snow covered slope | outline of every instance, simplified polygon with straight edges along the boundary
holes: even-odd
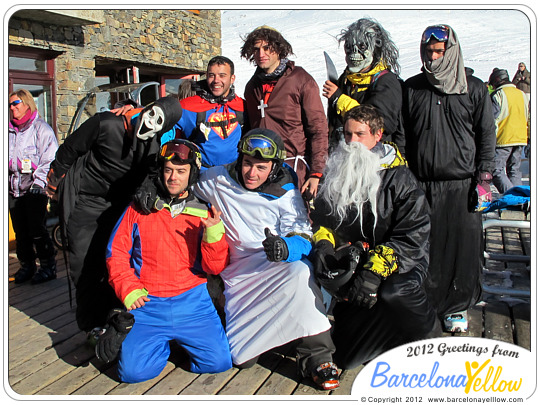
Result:
[[[450,25],[456,32],[460,41],[466,66],[473,68],[476,76],[486,81],[494,67],[507,69],[511,79],[516,71],[519,62],[524,62],[531,71],[531,24],[527,15],[532,15],[531,10],[524,7],[512,10],[508,9],[431,9],[409,9],[398,9],[249,9],[227,9],[222,11],[222,54],[232,59],[236,69],[236,92],[242,96],[245,85],[254,72],[255,67],[240,57],[240,49],[243,43],[241,38],[260,25],[269,25],[279,30],[291,44],[295,54],[291,59],[308,71],[321,87],[326,79],[326,72],[323,51],[329,52],[340,74],[345,67],[343,46],[338,44],[337,37],[349,24],[363,17],[376,19],[390,34],[400,51],[401,78],[406,79],[420,72],[419,40],[423,31],[429,25],[444,23]]]

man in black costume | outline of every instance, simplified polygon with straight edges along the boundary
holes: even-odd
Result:
[[[123,304],[118,300],[109,284],[105,260],[106,248],[112,229],[131,200],[137,187],[145,177],[150,167],[156,167],[155,163],[161,136],[172,128],[181,117],[182,111],[177,99],[165,96],[145,108],[131,110],[127,116],[117,116],[111,112],[99,113],[90,118],[65,140],[58,150],[48,175],[47,193],[51,198],[58,191],[62,226],[67,238],[68,246],[70,274],[76,288],[76,318],[79,329],[89,332],[106,324],[108,312],[114,308],[122,308]]]
[[[496,136],[491,101],[486,87],[482,81],[466,72],[459,42],[453,29],[446,25],[429,26],[423,33],[420,48],[423,72],[405,81],[403,110],[406,138],[406,154],[409,165],[427,196],[431,210],[430,262],[429,278],[426,284],[428,295],[440,317],[447,321],[449,331],[466,331],[466,310],[477,302],[481,293],[480,277],[483,257],[483,240],[481,214],[476,211],[480,196],[486,201],[490,200],[490,186],[494,164]],[[454,318],[460,325],[453,325]]]
[[[423,285],[428,269],[430,223],[428,203],[414,176],[393,144],[382,142],[383,119],[374,106],[360,105],[348,111],[345,116],[344,139],[335,148],[328,160],[321,188],[315,202],[315,210],[310,214],[313,221],[315,248],[311,255],[315,274],[322,286],[334,296],[336,303],[332,311],[335,319],[333,338],[336,347],[335,361],[343,368],[353,368],[402,343],[441,335],[441,326],[433,307],[429,304]]]
[[[378,22],[366,18],[362,18],[350,25],[347,29],[342,31],[338,41],[344,43],[347,67],[335,84],[328,79],[323,86],[323,96],[328,98],[328,117],[330,129],[330,142],[333,147],[343,135],[342,134],[345,113],[352,108],[360,104],[372,105],[378,109],[384,120],[383,141],[393,141],[403,153],[404,136],[401,116],[402,94],[402,89],[399,77],[400,69],[398,62],[399,51],[397,47],[391,39],[389,34]]]

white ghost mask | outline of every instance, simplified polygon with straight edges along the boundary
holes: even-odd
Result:
[[[165,114],[162,108],[154,104],[152,107],[142,112],[136,129],[136,137],[142,140],[146,140],[152,138],[164,128],[165,122]]]

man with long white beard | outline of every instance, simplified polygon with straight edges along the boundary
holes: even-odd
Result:
[[[334,298],[333,316],[335,320],[333,339],[336,346],[335,360],[341,368],[353,368],[372,359],[380,353],[407,342],[441,335],[441,325],[432,306],[428,302],[423,283],[428,271],[430,225],[428,204],[424,194],[395,145],[382,141],[383,118],[372,105],[360,105],[346,112],[344,128],[345,140],[339,143],[329,158],[324,172],[323,183],[315,201],[315,208],[312,214],[315,247],[310,257],[314,265],[314,272],[321,284]]]

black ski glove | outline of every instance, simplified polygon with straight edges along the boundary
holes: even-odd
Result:
[[[157,187],[154,182],[152,178],[147,176],[141,185],[137,189],[134,196],[133,200],[136,207],[141,210],[145,214],[150,214],[155,204],[157,197]]]
[[[374,306],[377,301],[377,293],[382,280],[381,276],[369,270],[362,269],[355,277],[346,297],[347,297],[346,301],[353,304],[370,308]]]
[[[106,331],[98,338],[95,350],[96,355],[99,360],[109,363],[116,358],[120,350],[122,343],[132,328],[135,321],[133,314],[121,309],[113,309],[109,314],[107,324],[105,327]]]
[[[322,240],[317,242],[311,252],[309,258],[313,265],[314,272],[315,278],[329,278],[325,275],[329,271],[327,264],[328,261],[332,261],[335,255],[335,251],[333,246],[331,242],[327,240]]]
[[[265,228],[265,233],[266,239],[262,243],[268,260],[274,262],[279,262],[288,258],[289,254],[288,248],[286,242],[280,236],[272,234],[269,228]]]

